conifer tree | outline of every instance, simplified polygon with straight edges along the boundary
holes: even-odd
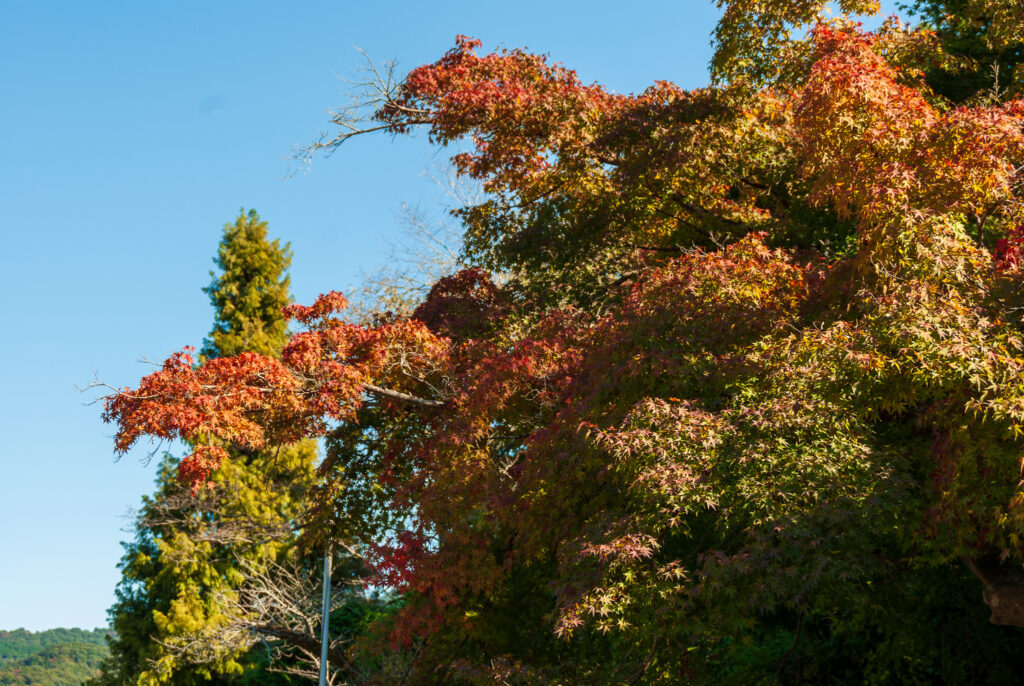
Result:
[[[112,628],[118,633],[98,684],[164,684],[273,682],[276,676],[266,672],[266,657],[228,646],[188,645],[229,620],[225,612],[245,578],[245,570],[260,569],[294,554],[295,524],[301,512],[302,496],[312,484],[316,454],[315,441],[308,441],[262,453],[242,453],[229,449],[235,459],[211,477],[210,486],[194,493],[178,481],[179,459],[166,455],[158,472],[156,493],[144,498],[136,523],[135,540],[126,544],[114,606],[109,611]],[[241,211],[235,222],[226,224],[215,261],[218,271],[205,289],[215,310],[214,326],[200,352],[205,360],[248,352],[277,356],[288,335],[281,309],[290,302],[288,268],[292,257],[288,244],[268,240],[267,225],[255,211]]]
[[[200,352],[204,358],[229,357],[242,352],[253,352],[276,357],[287,340],[287,324],[281,310],[290,303],[290,279],[287,273],[292,257],[289,243],[281,247],[279,239],[267,240],[267,225],[253,209],[246,213],[243,208],[233,224],[226,224],[215,262],[220,273],[211,272],[212,282],[204,290],[209,296],[215,311],[214,325]]]

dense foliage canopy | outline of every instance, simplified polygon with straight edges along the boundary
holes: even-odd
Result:
[[[284,311],[300,327],[277,357],[248,352],[195,364],[187,350],[105,404],[122,452],[145,435],[194,441],[213,435],[180,465],[182,478],[199,485],[211,470],[233,463],[228,444],[255,451],[312,436],[327,436],[328,452],[306,521],[305,535],[361,545],[374,569],[372,582],[404,593],[404,608],[370,633],[362,647],[413,655],[409,679],[419,682],[624,683],[723,682],[999,682],[1020,669],[1019,630],[985,624],[982,587],[996,623],[1024,625],[1024,339],[1024,197],[1024,99],[984,75],[994,61],[1020,54],[1024,33],[1020,4],[1006,0],[917,3],[926,27],[913,30],[892,19],[870,33],[844,17],[827,20],[822,2],[728,0],[716,36],[715,85],[689,92],[661,81],[638,95],[615,95],[542,56],[515,49],[479,56],[479,41],[459,36],[453,49],[383,93],[373,119],[395,135],[423,128],[436,144],[470,143],[452,162],[459,173],[483,183],[485,202],[459,210],[467,269],[439,280],[409,318],[384,312],[367,323],[344,319],[345,297],[335,292]],[[340,118],[343,132],[330,146],[375,127]],[[876,1],[837,2],[844,12],[875,12]]]

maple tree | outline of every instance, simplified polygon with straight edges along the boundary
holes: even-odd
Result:
[[[400,590],[407,602],[385,625],[391,646],[414,646],[416,678],[466,681],[654,683],[686,679],[744,683],[775,674],[791,681],[1004,679],[1019,666],[1010,645],[1016,630],[986,625],[982,591],[995,623],[1024,626],[1024,355],[1020,250],[1024,228],[1024,103],[1012,90],[954,102],[927,81],[948,56],[941,33],[888,21],[874,33],[824,14],[825,2],[723,2],[713,86],[688,92],[663,82],[638,95],[615,95],[540,56],[516,49],[478,56],[479,42],[462,36],[444,57],[381,89],[371,126],[341,117],[342,133],[328,147],[375,129],[400,134],[422,126],[437,145],[468,139],[472,148],[452,158],[458,172],[483,183],[485,201],[457,211],[466,231],[462,259],[470,267],[439,280],[410,316],[382,313],[370,323],[345,320],[345,297],[335,292],[284,312],[300,326],[278,358],[250,353],[195,364],[187,351],[106,402],[105,419],[117,424],[116,448],[123,451],[144,435],[193,440],[217,436],[182,462],[181,477],[196,487],[230,459],[227,443],[249,450],[312,436],[327,436],[328,454],[310,499],[306,536],[342,538],[364,547],[375,571],[371,582]],[[1014,2],[963,3],[994,20],[973,26],[1004,46],[1017,39]],[[844,11],[875,12],[878,3],[850,1]],[[811,24],[803,39],[787,31]],[[985,638],[968,645],[961,631]]]
[[[1012,3],[1000,3],[987,0],[930,0],[910,3],[904,8],[921,16],[927,28],[934,31],[941,40],[946,57],[935,62],[928,70],[927,84],[939,94],[958,102],[995,92],[1020,95],[1024,82],[1024,10]]]

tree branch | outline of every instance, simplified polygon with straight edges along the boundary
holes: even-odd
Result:
[[[998,551],[992,550],[974,557],[962,556],[961,560],[973,574],[981,580],[986,586],[982,593],[984,602],[991,608],[992,612],[989,620],[992,624],[1024,627],[1024,571],[1012,565],[1006,565]]]
[[[281,640],[291,645],[314,654],[319,654],[321,647],[320,640],[313,636],[290,630],[284,627],[267,624],[252,625],[250,629],[254,632]],[[353,665],[343,652],[333,645],[328,647],[328,663],[344,673],[353,673]]]
[[[449,403],[444,400],[435,400],[422,398],[410,394],[381,387],[368,383],[363,382],[363,386],[368,392],[402,402],[428,407],[437,408],[444,407]]]

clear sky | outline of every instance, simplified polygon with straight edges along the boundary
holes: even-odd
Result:
[[[0,348],[0,629],[103,626],[119,574],[116,567],[130,522],[124,515],[153,489],[154,466],[141,463],[146,448],[114,462],[110,428],[99,421],[100,408],[74,389],[97,377],[116,385],[132,385],[148,370],[138,359],[160,360],[185,345],[199,345],[212,324],[212,310],[204,293],[222,227],[243,207],[257,209],[274,236],[292,242],[292,291],[299,302],[310,302],[318,292],[343,288],[385,260],[383,241],[395,232],[400,204],[433,205],[440,199],[421,171],[447,159],[420,139],[377,137],[352,142],[298,175],[289,153],[329,129],[327,109],[347,103],[344,82],[363,62],[356,45],[378,60],[397,59],[404,70],[438,58],[460,33],[483,39],[485,47],[527,47],[577,69],[584,82],[598,81],[618,92],[637,92],[659,78],[692,88],[706,83],[710,33],[719,14],[711,0],[644,1],[390,2],[211,0],[102,1],[0,0],[0,287],[6,313]]]

